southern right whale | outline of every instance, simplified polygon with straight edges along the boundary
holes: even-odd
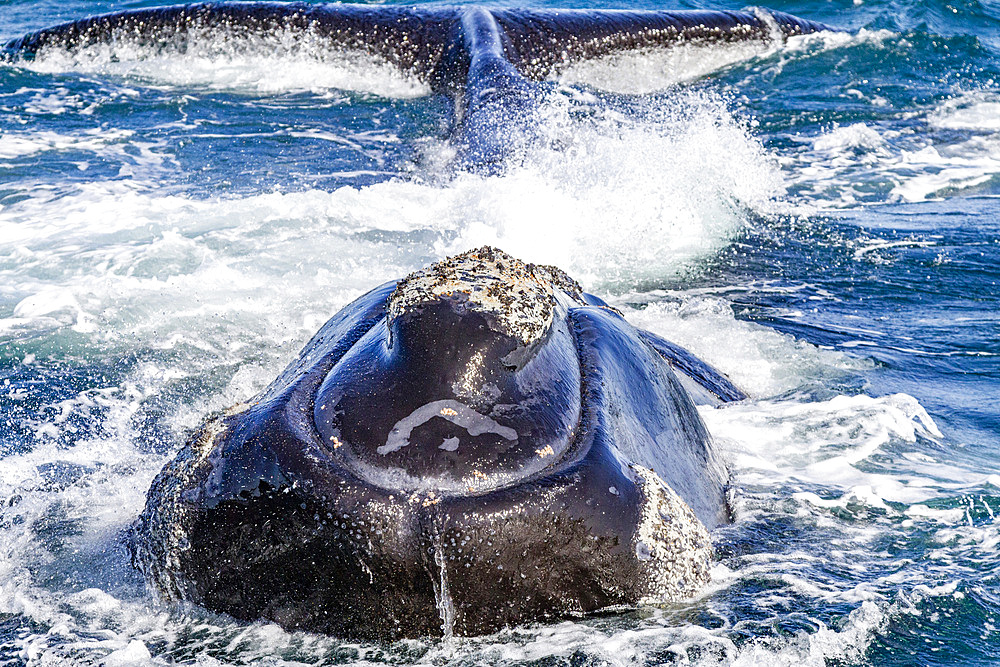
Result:
[[[708,581],[712,550],[707,530],[728,522],[727,470],[716,453],[687,386],[716,403],[745,397],[727,378],[682,349],[635,327],[557,268],[526,264],[494,248],[484,247],[442,261],[365,294],[334,316],[268,388],[246,403],[210,419],[155,479],[134,530],[134,561],[164,598],[192,601],[243,620],[267,618],[287,627],[372,639],[492,632],[505,626],[620,605],[669,602],[693,594]]]
[[[78,49],[97,44],[145,46],[154,49],[184,49],[196,41],[214,37],[229,38],[288,36],[287,47],[293,49],[303,40],[317,40],[332,51],[360,53],[406,72],[453,99],[453,133],[460,166],[474,171],[495,172],[532,137],[533,114],[543,91],[538,84],[574,63],[627,51],[670,48],[680,44],[708,44],[745,41],[774,42],[789,36],[831,29],[827,26],[761,7],[742,11],[684,11],[524,9],[409,7],[363,5],[248,2],[244,3],[205,3],[132,10],[87,18],[31,33],[6,44],[2,52],[5,60],[29,60],[50,49]]]

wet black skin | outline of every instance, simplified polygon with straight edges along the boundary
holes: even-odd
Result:
[[[635,329],[593,296],[585,306],[561,299],[550,330],[530,347],[493,329],[489,315],[469,312],[459,296],[422,306],[388,323],[384,305],[395,284],[387,284],[353,302],[322,328],[290,367],[245,412],[229,417],[207,460],[182,488],[186,549],[172,551],[163,539],[164,503],[192,452],[188,448],[156,478],[135,531],[137,562],[163,592],[245,620],[268,618],[288,627],[370,639],[441,634],[442,562],[457,634],[480,634],[525,621],[634,603],[644,595],[642,566],[631,541],[641,514],[642,495],[630,463],[652,468],[686,501],[709,529],[728,520],[724,491],[726,480],[695,407],[666,358],[647,342],[652,335]],[[412,430],[408,446],[379,456],[394,425],[425,403],[443,399],[459,401],[519,431],[516,444],[492,434],[474,436],[439,416]],[[701,364],[705,387],[725,387],[726,399],[743,397],[723,376]],[[462,441],[454,452],[440,448],[450,436]],[[462,483],[472,469],[483,473],[469,488]],[[414,487],[413,480],[430,480],[434,493]],[[554,453],[541,457],[535,452],[548,445]]]
[[[0,58],[11,60],[31,59],[48,47],[75,48],[123,39],[158,48],[182,50],[207,33],[265,35],[284,29],[324,40],[332,51],[363,51],[414,75],[453,100],[453,135],[461,168],[486,173],[498,172],[534,139],[535,111],[547,88],[541,82],[572,62],[637,49],[662,47],[684,42],[705,44],[751,40],[770,40],[832,28],[773,10],[723,11],[545,10],[391,6],[250,2],[246,3],[204,3],[125,11],[84,19],[35,32],[7,43],[0,51]]]

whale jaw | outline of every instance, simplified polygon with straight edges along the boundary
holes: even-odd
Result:
[[[442,494],[430,490],[394,494],[345,478],[321,485],[286,479],[278,487],[262,481],[251,491],[208,504],[197,493],[209,488],[220,463],[210,461],[239,421],[224,417],[212,423],[154,482],[148,505],[135,526],[135,562],[165,598],[190,601],[241,620],[269,619],[288,629],[327,633],[350,639],[387,641],[408,637],[488,634],[520,623],[578,615],[609,607],[674,601],[694,594],[709,581],[711,546],[708,532],[684,501],[649,470],[632,466],[622,470],[607,467],[598,457],[557,476],[484,494]]]

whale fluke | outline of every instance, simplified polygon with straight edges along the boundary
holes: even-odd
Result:
[[[262,2],[238,2],[234,3],[201,3],[128,10],[89,17],[33,32],[7,43],[2,51],[8,60],[31,60],[47,49],[77,49],[99,44],[119,43],[182,50],[193,42],[220,36],[271,36],[281,31],[323,39],[330,49],[364,51],[413,74],[429,78],[443,51],[449,28],[456,18],[457,11],[362,5],[338,5]]]
[[[146,47],[156,51],[170,50],[183,51],[203,39],[277,38],[278,47],[294,50],[306,43],[334,52],[360,54],[403,71],[454,99],[454,126],[460,164],[472,170],[494,172],[532,140],[533,112],[540,100],[538,82],[554,76],[575,63],[631,51],[642,51],[686,44],[708,45],[750,41],[769,43],[794,35],[831,29],[825,25],[769,10],[707,11],[560,10],[398,7],[364,5],[251,2],[247,3],[204,3],[124,11],[80,20],[31,33],[7,43],[1,52],[6,61],[32,60],[50,49],[79,49],[99,44]]]
[[[693,10],[665,11],[608,10],[500,10],[492,12],[510,40],[521,71],[535,79],[543,79],[556,73],[563,67],[579,61],[608,56],[618,52],[669,47],[687,43],[702,44],[726,43],[744,41],[781,41],[791,36],[834,29],[826,25],[765,8],[753,8],[741,11]]]
[[[7,60],[30,59],[46,48],[78,48],[101,43],[132,41],[140,44],[182,47],[188,40],[208,37],[221,29],[249,35],[268,35],[280,30],[309,33],[327,40],[331,48],[364,51],[432,83],[447,83],[452,73],[447,69],[463,60],[460,56],[446,63],[446,49],[457,46],[462,52],[462,17],[479,10],[494,18],[499,27],[504,54],[522,74],[539,81],[568,63],[624,51],[670,46],[690,42],[707,43],[753,40],[768,41],[835,28],[761,7],[742,11],[688,10],[664,11],[612,10],[562,10],[453,8],[260,2],[230,3],[200,3],[120,11],[82,19],[33,32],[8,42],[2,49]]]

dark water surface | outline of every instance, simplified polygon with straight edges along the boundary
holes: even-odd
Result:
[[[451,175],[447,103],[412,80],[319,51],[239,50],[220,41],[186,54],[92,50],[83,56],[53,53],[27,66],[0,65],[0,664],[370,664],[651,665],[655,664],[980,665],[1000,663],[1000,435],[1000,3],[938,0],[837,0],[772,4],[774,8],[851,30],[796,38],[778,50],[680,50],[583,67],[549,86],[542,142],[503,177]],[[139,512],[152,477],[205,415],[250,397],[271,380],[326,318],[362,291],[443,256],[490,242],[526,260],[557,264],[624,310],[630,320],[684,345],[732,376],[753,398],[702,414],[737,476],[737,522],[715,534],[718,559],[710,588],[690,602],[511,630],[484,638],[357,645],[156,602],[128,566],[117,537]],[[156,3],[0,0],[0,39],[89,14]],[[668,8],[740,8],[688,2]],[[539,6],[602,6],[560,1]]]

